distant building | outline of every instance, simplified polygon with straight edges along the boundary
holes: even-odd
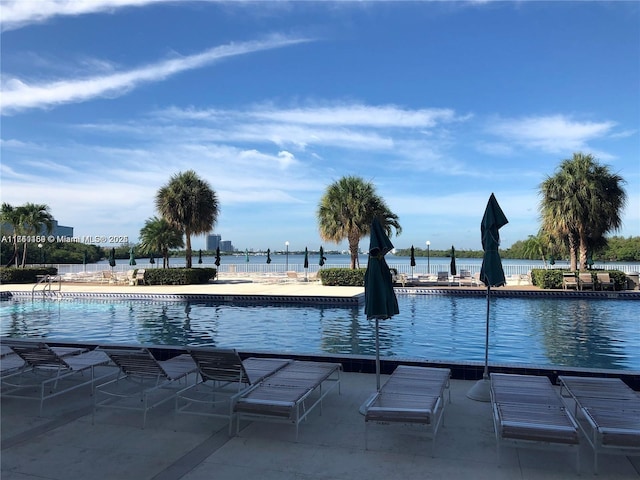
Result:
[[[220,248],[221,252],[233,252],[234,250],[234,248],[231,241],[220,241]]]
[[[47,236],[52,235],[56,237],[73,237],[74,227],[66,226],[59,225],[57,220],[52,220],[52,228],[50,232],[48,231],[46,227],[43,227],[39,235]],[[1,229],[4,235],[13,235],[13,229],[11,225],[7,223],[3,223]]]
[[[221,235],[217,234],[208,234],[206,237],[206,250],[211,251],[215,251],[219,246],[221,249],[220,244],[222,240],[222,239]]]
[[[206,237],[206,250],[211,251],[215,251],[218,247],[221,252],[233,252],[234,248],[231,241],[227,240],[223,241],[221,235],[217,234],[208,234]]]

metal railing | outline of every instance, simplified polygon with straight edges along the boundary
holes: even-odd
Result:
[[[41,290],[43,297],[54,297],[59,298],[61,295],[61,290],[62,280],[61,275],[50,275],[48,274],[43,276],[34,286],[32,289],[32,298],[35,296],[36,290],[39,286],[43,286],[42,290]],[[51,287],[54,282],[57,282],[58,286],[57,291],[53,291]]]

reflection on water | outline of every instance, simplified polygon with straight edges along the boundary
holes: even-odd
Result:
[[[1,335],[42,337],[100,343],[111,343],[224,346],[249,351],[268,351],[308,354],[320,353],[370,355],[375,353],[375,321],[366,319],[362,308],[282,305],[234,305],[199,302],[103,301],[12,300],[0,302]],[[494,363],[529,364],[640,370],[640,328],[637,318],[637,302],[630,300],[491,298],[489,362]],[[459,297],[439,295],[399,296],[400,315],[380,322],[380,347],[382,356],[450,361],[484,361],[486,299],[482,297]]]

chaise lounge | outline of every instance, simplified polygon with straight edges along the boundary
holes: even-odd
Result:
[[[561,392],[566,391],[569,397],[575,402],[574,417],[594,452],[594,473],[598,471],[598,455],[602,453],[640,456],[640,395],[629,387],[619,378],[560,376]]]
[[[298,438],[299,424],[319,405],[322,410],[322,400],[336,387],[340,393],[340,373],[342,369],[342,364],[338,363],[303,361],[292,361],[276,372],[263,380],[232,398],[233,408],[237,421],[236,433],[239,433],[241,420],[247,420],[288,423],[295,425],[296,429],[296,439]]]
[[[233,410],[234,405],[232,400],[234,396],[268,377],[291,362],[291,360],[274,358],[249,358],[243,361],[236,350],[204,347],[186,349],[197,365],[200,381],[179,391],[176,396],[176,412],[182,413],[229,419],[229,435],[232,435],[233,421],[235,417]]]
[[[90,351],[71,347],[51,347],[45,343],[40,341],[13,339],[2,339],[3,348],[5,352],[7,347],[22,360],[22,365],[17,365],[21,362],[12,354],[8,354],[1,362],[9,361],[11,365],[17,366],[17,370],[10,370],[7,374],[3,371],[2,384],[2,396],[25,399],[35,399],[40,401],[39,414],[42,414],[44,401],[87,385],[91,386],[92,393],[96,383],[113,375],[112,369],[108,368],[103,371],[97,371],[98,367],[105,367],[109,365],[109,357],[100,351],[94,350]]]
[[[579,471],[579,442],[578,425],[567,411],[560,396],[546,376],[507,374],[492,373],[490,390],[497,447],[498,463],[501,458],[501,449],[503,445],[519,448],[564,449],[576,452],[576,471]]]
[[[451,371],[445,368],[419,367],[399,365],[379,391],[370,398],[363,407],[365,423],[365,448],[368,448],[368,441],[369,427],[371,423],[382,424],[394,423],[405,424],[417,424],[425,427],[427,437],[432,439],[432,454],[435,447],[435,441],[438,430],[443,421],[443,417],[446,404],[444,396],[449,387]]]
[[[117,378],[99,385],[96,389],[95,395],[92,422],[98,408],[107,408],[142,411],[143,415],[142,429],[144,428],[148,411],[153,408],[173,399],[180,387],[182,381],[187,381],[190,374],[195,374],[198,369],[191,356],[187,354],[181,354],[167,360],[157,360],[147,348],[139,347],[100,346],[100,353],[106,354],[119,369]]]

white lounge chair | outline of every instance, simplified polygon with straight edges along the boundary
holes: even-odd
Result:
[[[299,425],[317,405],[322,409],[322,401],[336,386],[340,392],[340,373],[343,367],[338,363],[301,361],[293,361],[257,384],[242,392],[232,399],[237,422],[236,433],[239,433],[240,421],[247,420],[281,422],[294,424],[296,428],[296,438],[298,437]]]
[[[443,421],[443,417],[446,405],[445,392],[449,387],[451,370],[443,368],[419,367],[399,365],[394,371],[383,387],[364,404],[365,434],[365,448],[368,448],[368,435],[370,423],[374,423],[386,425],[390,423],[417,424],[424,426],[427,436],[432,439],[432,453],[435,448],[435,441],[438,430]],[[450,403],[450,390],[448,402]]]
[[[92,393],[96,383],[111,376],[116,372],[106,368],[104,372],[98,372],[96,368],[106,366],[110,363],[107,355],[97,350],[89,351],[70,347],[51,347],[42,342],[26,341],[15,339],[2,339],[3,345],[10,348],[24,363],[16,375],[2,376],[2,396],[25,399],[35,399],[40,401],[39,412],[42,413],[44,401],[90,384]],[[12,362],[18,362],[13,356],[8,355]]]
[[[282,368],[292,361],[288,359],[268,358],[249,358],[243,361],[236,350],[201,347],[186,349],[197,365],[200,381],[179,391],[176,396],[176,412],[182,413],[224,418],[229,419],[229,435],[232,434],[234,415],[232,397],[236,395]]]
[[[566,391],[575,403],[574,416],[594,452],[594,473],[598,471],[598,457],[599,453],[640,456],[640,394],[634,391],[618,378],[560,376],[559,380],[562,387],[562,391]]]
[[[579,473],[579,443],[578,426],[566,409],[558,393],[546,376],[521,375],[492,373],[490,391],[497,446],[498,462],[501,458],[501,446],[506,445],[518,448],[567,449],[576,453],[576,469]]]
[[[92,421],[98,408],[108,408],[143,411],[143,429],[146,423],[147,412],[151,409],[173,399],[179,390],[185,386],[180,383],[188,380],[189,374],[195,374],[198,369],[190,354],[181,354],[167,360],[157,360],[147,348],[136,347],[102,346],[98,348],[101,353],[106,354],[119,369],[117,378],[99,385],[95,391]]]

